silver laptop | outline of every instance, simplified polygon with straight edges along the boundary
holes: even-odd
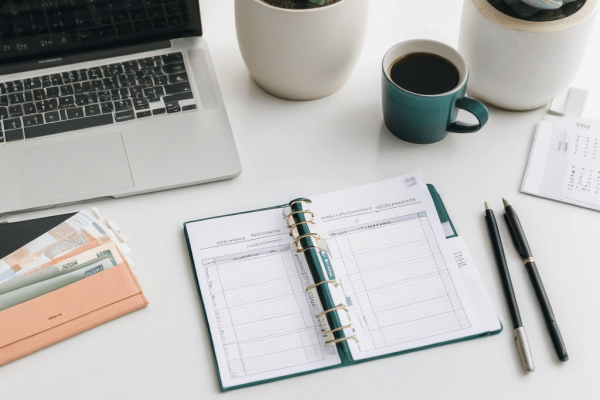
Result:
[[[0,215],[18,211],[42,208],[103,197],[120,197],[232,178],[241,173],[241,165],[207,45],[202,33],[198,0],[21,0],[0,2]]]

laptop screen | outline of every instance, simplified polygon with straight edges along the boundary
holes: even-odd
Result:
[[[50,58],[54,55],[126,45],[132,45],[157,40],[166,40],[181,37],[201,35],[200,13],[198,0],[0,0],[0,64],[43,58]]]

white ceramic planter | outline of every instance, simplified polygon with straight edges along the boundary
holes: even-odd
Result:
[[[368,19],[368,0],[347,0],[325,7],[302,10],[293,10],[274,7],[259,0],[235,0],[236,27],[239,46],[243,58],[252,77],[258,85],[266,91],[276,96],[292,100],[312,100],[330,95],[342,87],[351,75],[362,51]]]
[[[470,70],[469,95],[499,107],[510,110],[529,110],[541,107],[547,104],[557,95],[567,88],[577,73],[585,53],[597,8],[598,0],[588,0],[578,12],[565,19],[549,22],[531,22],[513,18],[502,13],[489,4],[487,0],[464,0],[464,4],[459,41],[459,50],[466,60]],[[591,50],[598,51],[598,44],[595,44]]]

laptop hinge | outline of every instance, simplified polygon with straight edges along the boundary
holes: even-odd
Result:
[[[74,54],[51,57],[40,60],[35,60],[5,65],[0,67],[0,75],[10,74],[20,72],[29,71],[71,64],[120,56],[161,49],[170,48],[172,43],[168,40],[164,40],[130,46],[118,47]]]

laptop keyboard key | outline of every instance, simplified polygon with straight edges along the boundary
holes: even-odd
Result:
[[[33,96],[35,101],[40,101],[45,99],[46,98],[45,91],[42,89],[35,89],[37,90],[33,90]]]
[[[189,100],[193,99],[193,94],[190,92],[186,93],[180,93],[175,95],[163,97],[163,101],[167,104],[171,102],[175,102],[185,100]]]
[[[170,54],[161,56],[162,60],[164,64],[170,64],[183,61],[183,57],[181,53],[174,53]]]
[[[182,82],[184,83],[180,83],[169,85],[168,85],[164,87],[166,95],[179,94],[177,93],[191,92],[191,88],[188,82]]]
[[[120,112],[130,110],[134,109],[133,108],[131,100],[120,100],[122,101],[118,101],[114,102],[115,110],[116,112]]]
[[[33,114],[35,115],[30,115],[23,117],[23,125],[26,127],[32,126],[39,125],[44,123],[44,119],[42,115],[43,114]]]
[[[73,95],[74,94],[74,90],[72,86],[70,85],[60,86],[60,95],[63,96]]]
[[[23,105],[23,107],[24,113],[27,115],[35,114],[37,112],[36,105],[35,107],[34,103],[27,103]]]
[[[84,111],[82,107],[78,107],[76,108],[70,108],[66,110],[68,119],[73,119],[80,118],[84,117]]]
[[[166,113],[166,109],[164,108],[157,108],[159,109],[155,109],[152,111],[154,116],[159,115],[165,114]]]
[[[126,73],[129,73],[134,72],[140,70],[140,68],[137,62],[138,61],[129,61],[122,63],[122,64]]]
[[[187,73],[184,72],[184,73],[175,74],[171,75],[168,76],[168,83],[171,84],[182,82],[186,82],[189,80],[188,77]]]
[[[23,111],[21,105],[12,105],[14,106],[9,106],[8,111],[9,109],[9,114],[11,118],[19,117],[23,115]]]
[[[50,80],[53,86],[57,86],[65,84],[64,83],[64,82],[61,75],[59,74],[52,74],[54,75],[50,75]]]
[[[9,113],[7,108],[5,107],[0,107],[0,120],[4,119],[8,119],[9,117]]]
[[[150,117],[152,115],[151,111],[147,110],[149,111],[138,112],[137,114],[137,118],[141,118]]]
[[[25,101],[23,93],[18,93],[16,94],[12,94],[8,95],[8,97],[10,104],[20,104],[24,102]]]
[[[114,108],[113,103],[109,102],[105,102],[107,103],[100,103],[102,114],[108,114],[113,112],[114,110]]]
[[[142,110],[149,109],[149,103],[147,99],[143,98],[137,98],[133,100],[133,103],[136,110]]]
[[[5,131],[5,138],[6,142],[11,142],[20,140],[24,140],[24,136],[23,129],[17,129],[15,130],[11,130]]]
[[[180,106],[179,106],[178,102],[171,102],[173,103],[169,103],[165,106],[167,106],[167,112],[168,114],[180,112],[181,110]]]
[[[80,118],[62,121],[54,123],[29,127],[25,128],[25,135],[28,139],[30,138],[41,137],[59,133],[95,127],[112,124],[114,123],[112,115],[108,114],[95,116],[84,118]]]
[[[166,85],[170,82],[168,82],[168,77],[165,75],[161,75],[163,76],[154,76],[153,79],[155,85],[158,86]]]
[[[88,71],[88,75],[90,80],[95,80],[103,78],[103,76],[100,68],[98,67],[93,67],[95,68],[90,68]]]
[[[53,111],[52,112],[48,112],[44,114],[44,116],[46,123],[51,123],[60,121],[59,111]]]
[[[184,72],[186,71],[184,63],[180,62],[182,63],[178,63],[166,65],[162,67],[165,74],[169,75]]]
[[[118,122],[123,122],[135,119],[135,115],[133,110],[129,110],[127,111],[119,112],[115,113],[115,121]]]
[[[50,98],[54,98],[59,97],[60,92],[58,87],[48,87],[50,88],[46,88],[46,97]]]
[[[84,107],[85,113],[86,116],[90,116],[99,115],[101,114],[100,106],[96,104],[92,105],[89,105]]]
[[[7,107],[9,104],[8,96],[6,95],[2,96],[0,96],[0,107]]]
[[[3,126],[5,131],[7,131],[22,128],[21,119],[19,118],[15,118],[13,119],[7,119],[3,120]]]
[[[60,97],[58,100],[58,104],[59,108],[65,108],[74,107],[75,105],[75,101],[74,96],[68,96],[64,97]]]

